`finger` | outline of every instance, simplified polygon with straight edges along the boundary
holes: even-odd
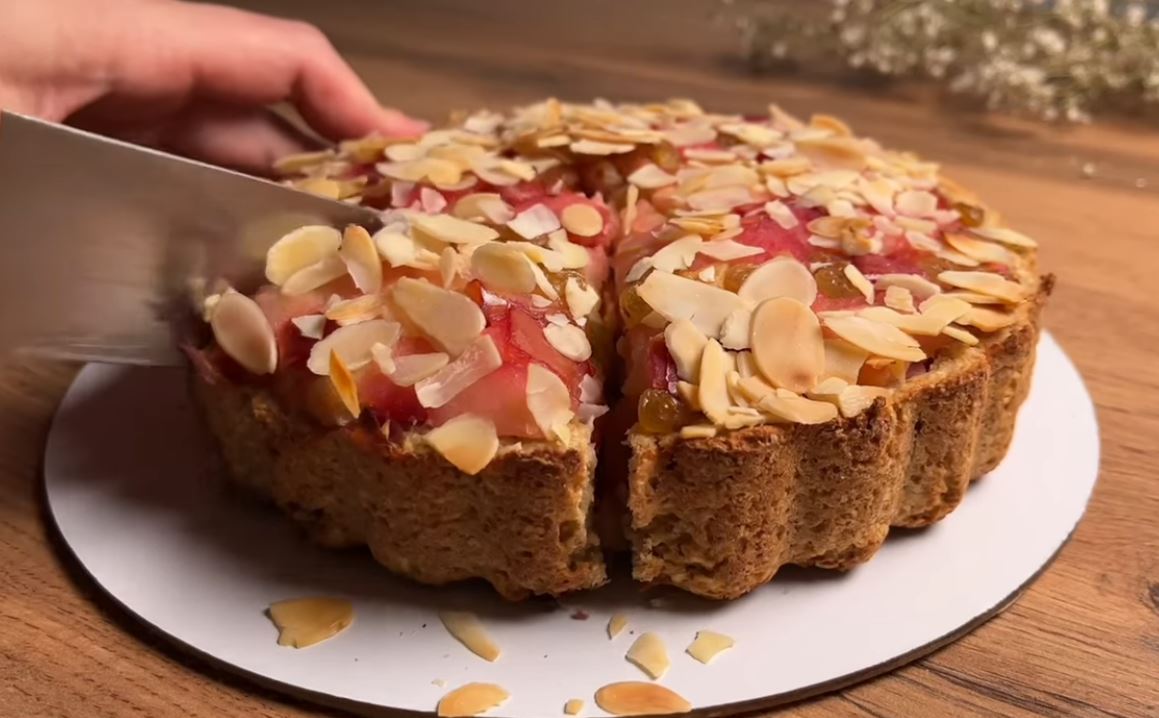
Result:
[[[320,145],[274,113],[265,110],[223,105],[202,105],[190,109],[175,117],[159,131],[151,143],[174,153],[250,173],[269,175],[275,160],[286,155],[319,149]]]

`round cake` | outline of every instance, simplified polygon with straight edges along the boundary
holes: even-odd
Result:
[[[273,501],[326,546],[366,546],[391,571],[434,584],[482,577],[511,600],[592,588],[607,581],[606,555],[630,551],[635,579],[715,598],[736,598],[768,581],[786,563],[845,570],[872,557],[893,526],[924,527],[953,511],[971,482],[996,466],[1006,451],[1033,366],[1040,311],[1053,281],[1038,274],[1033,240],[1004,226],[997,213],[930,163],[856,136],[841,120],[819,114],[804,122],[773,106],[761,117],[709,113],[687,99],[651,104],[571,104],[550,100],[503,114],[478,111],[413,139],[362,138],[328,151],[285,158],[277,167],[286,182],[304,190],[381,210],[380,228],[304,226],[283,237],[267,253],[265,286],[246,294],[224,286],[202,302],[212,338],[190,349],[196,393],[234,481]]]

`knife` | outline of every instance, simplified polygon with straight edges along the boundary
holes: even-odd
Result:
[[[53,358],[150,365],[170,365],[182,362],[174,331],[192,315],[191,293],[221,278],[240,289],[251,288],[261,276],[266,248],[291,229],[304,224],[361,224],[372,231],[380,224],[377,211],[308,194],[276,183],[17,114],[0,111],[0,352],[17,351]]]

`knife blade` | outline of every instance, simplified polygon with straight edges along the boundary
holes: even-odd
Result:
[[[316,196],[258,178],[13,113],[0,112],[0,299],[4,324],[0,331],[0,354],[12,350],[56,358],[165,366],[181,362],[174,329],[190,316],[190,292],[221,278],[242,289],[261,276],[266,248],[292,228],[306,224],[360,224],[373,231],[378,225],[377,211]]]

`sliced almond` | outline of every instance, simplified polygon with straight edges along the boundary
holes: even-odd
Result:
[[[497,369],[502,365],[502,358],[490,335],[481,335],[476,339],[452,361],[435,373],[416,382],[414,386],[417,398],[421,406],[428,408],[437,408],[445,405],[465,390]],[[396,362],[401,361],[401,356]]]
[[[980,341],[976,336],[967,330],[957,327],[951,325],[943,329],[943,334],[971,346],[977,345]]]
[[[661,678],[671,665],[664,642],[657,633],[647,632],[638,637],[627,652],[625,658],[640,668],[650,677],[654,680]]]
[[[944,271],[937,276],[938,280],[948,285],[995,297],[1009,303],[1016,303],[1022,301],[1026,296],[1026,289],[1019,284],[1006,279],[1000,275],[988,272],[972,271]]]
[[[954,250],[943,248],[939,249],[935,246],[937,241],[931,239],[929,242],[931,246],[929,250],[934,252],[939,258],[962,267],[978,267],[981,263],[980,261]],[[907,239],[911,239],[910,236],[911,233],[907,233]]]
[[[895,207],[898,213],[913,217],[927,217],[932,215],[937,209],[938,200],[935,194],[922,190],[907,190],[898,194],[895,201]]]
[[[442,697],[437,704],[436,713],[440,718],[463,718],[476,716],[497,707],[505,702],[511,695],[503,688],[496,684],[472,682],[464,685],[451,691]]]
[[[849,281],[863,296],[868,304],[873,304],[875,299],[874,286],[861,272],[853,263],[847,263],[843,270],[843,274]]]
[[[826,316],[824,326],[841,338],[873,355],[912,362],[925,360],[926,356],[914,339],[896,327],[859,316]]]
[[[304,294],[319,288],[347,274],[347,269],[345,264],[338,255],[334,254],[323,259],[294,273],[281,286],[281,293],[290,296],[296,296]]]
[[[827,402],[808,399],[783,389],[778,389],[765,395],[756,403],[759,409],[783,421],[810,425],[825,423],[837,417],[838,410],[835,406]]]
[[[344,326],[382,317],[383,305],[382,298],[376,294],[368,294],[337,302],[326,309],[324,317]]]
[[[754,197],[747,187],[739,186],[727,186],[704,190],[688,195],[685,199],[688,206],[694,210],[730,210],[736,207],[754,202]]]
[[[708,339],[702,352],[698,377],[698,402],[703,413],[716,424],[723,425],[728,421],[728,411],[731,406],[727,383],[727,375],[731,368],[726,352],[715,339]]]
[[[764,208],[767,214],[782,228],[787,230],[796,228],[800,222],[790,208],[780,200],[766,202]]]
[[[280,286],[296,273],[335,255],[338,251],[342,241],[342,234],[332,226],[311,225],[298,228],[283,236],[267,250],[265,276],[273,284]]]
[[[582,713],[584,706],[584,701],[579,699],[569,699],[564,706],[564,713],[567,715],[576,716]]]
[[[362,227],[355,225],[348,225],[343,234],[339,254],[358,289],[367,294],[378,293],[382,284],[382,261],[375,244],[369,233]]]
[[[515,214],[511,207],[496,193],[473,193],[462,197],[455,204],[452,210],[453,215],[461,219],[476,221],[485,221],[495,225],[504,224],[514,218]]]
[[[567,358],[577,362],[587,361],[592,356],[592,348],[584,330],[573,324],[558,325],[553,323],[544,328],[544,334],[549,344]]]
[[[222,295],[215,305],[210,320],[215,339],[224,352],[251,373],[261,375],[273,373],[277,367],[278,355],[276,336],[273,329],[261,308],[253,299],[234,291],[229,291]]]
[[[676,366],[678,376],[687,381],[691,381],[697,378],[699,374],[701,357],[708,339],[691,321],[684,319],[679,319],[670,323],[664,330],[665,342],[668,351]]]
[[[670,689],[654,683],[634,682],[620,682],[603,686],[595,693],[595,701],[600,708],[610,714],[617,716],[663,715],[686,713],[692,710],[692,704]]]
[[[1018,232],[1007,228],[993,227],[980,227],[969,230],[975,235],[981,238],[1020,248],[1033,248],[1038,245],[1034,240]]]
[[[372,347],[379,342],[392,347],[401,333],[401,327],[397,322],[381,319],[376,319],[341,327],[313,345],[307,363],[307,368],[312,372],[319,375],[328,375],[330,368],[330,356],[332,351],[337,353],[345,365],[351,370],[356,370],[372,361]]]
[[[397,366],[394,359],[392,348],[386,344],[380,343],[375,343],[371,348],[372,359],[375,364],[383,375],[390,376],[395,373]]]
[[[298,153],[282,156],[273,163],[273,170],[280,175],[288,175],[302,172],[332,160],[335,156],[332,150],[315,151]]]
[[[453,356],[457,356],[479,336],[485,327],[485,318],[479,307],[468,297],[439,287],[426,281],[404,277],[398,280],[393,289],[392,296],[397,305],[424,334]]]
[[[429,215],[416,213],[410,217],[411,226],[426,236],[439,242],[451,244],[476,244],[490,241],[496,239],[499,235],[496,230],[485,225],[465,220],[447,214]]]
[[[947,232],[944,236],[946,243],[962,254],[980,262],[990,262],[1005,265],[1014,265],[1017,261],[1017,257],[1014,253],[1000,245],[992,242],[972,238],[962,234]]]
[[[1018,320],[1014,314],[976,306],[970,309],[955,319],[956,323],[972,326],[986,332],[992,332],[1015,324]]]
[[[567,387],[556,373],[536,363],[528,364],[528,375],[526,389],[527,406],[533,418],[545,437],[557,437],[566,443],[570,438],[568,426],[574,416],[571,407],[571,396]]]
[[[435,374],[445,367],[450,362],[450,358],[446,353],[440,352],[392,356],[393,369],[386,372],[394,384],[403,387],[409,387]],[[374,351],[372,346],[372,356],[374,356]]]
[[[490,662],[496,661],[501,656],[501,651],[497,644],[489,636],[476,614],[468,611],[457,611],[445,610],[438,613],[440,619],[448,633],[473,653]]]
[[[686,439],[709,438],[717,436],[717,428],[709,424],[695,424],[681,427],[680,432],[680,437]]]
[[[329,199],[336,200],[342,198],[343,190],[342,184],[338,181],[333,179],[322,177],[308,177],[303,179],[292,181],[291,185],[298,190]]]
[[[629,153],[636,148],[634,144],[604,142],[586,139],[582,139],[572,143],[569,147],[571,151],[577,154],[601,156]]]
[[[877,276],[875,283],[879,287],[887,288],[896,286],[907,290],[918,300],[926,299],[941,292],[941,288],[936,284],[918,275],[910,274],[884,274]]]
[[[604,230],[604,220],[602,214],[592,205],[584,203],[575,203],[564,208],[559,217],[559,222],[565,230],[574,235],[585,237],[594,237]]]
[[[469,414],[462,414],[431,430],[423,437],[433,448],[459,470],[469,475],[476,475],[489,464],[498,451],[499,441],[494,423],[485,418]],[[476,632],[471,631],[466,619],[462,619],[453,627],[444,614],[440,613],[447,630],[473,652],[489,661],[495,660],[499,654],[498,648],[492,645],[481,628]]]
[[[834,376],[830,376],[819,382],[809,393],[810,398],[823,397],[835,397],[850,384],[844,380]]]
[[[733,311],[725,320],[722,326],[719,338],[721,344],[724,348],[732,350],[744,350],[749,348],[751,344],[751,331],[753,311],[746,307],[742,307]]]
[[[331,350],[329,362],[329,379],[338,397],[352,417],[357,418],[361,412],[361,407],[357,389],[357,385],[349,369],[336,351]]]
[[[690,267],[695,260],[697,253],[705,246],[705,242],[697,235],[687,235],[669,243],[654,253],[651,257],[647,258],[649,266],[664,272],[672,272]]]
[[[564,296],[569,310],[573,318],[579,320],[588,317],[598,306],[600,298],[595,289],[573,277],[568,277],[565,286]]]
[[[913,294],[907,289],[899,286],[888,286],[884,296],[884,304],[888,307],[897,311],[905,313],[914,313],[916,310]]]
[[[628,235],[635,231],[635,222],[638,212],[639,188],[634,185],[629,185],[626,195],[622,212],[623,226],[623,234]]]
[[[327,320],[325,316],[321,314],[310,314],[292,318],[291,321],[303,337],[316,340],[322,339]]]
[[[628,618],[623,614],[612,614],[607,625],[607,632],[609,640],[614,639],[625,629],[628,624]]]
[[[438,268],[440,258],[439,254],[419,244],[413,237],[389,228],[385,228],[374,235],[374,240],[380,255],[393,267],[411,267],[423,270],[433,270]]]
[[[878,397],[890,395],[890,390],[885,388],[868,386],[851,385],[846,387],[834,398],[834,402],[844,417],[851,418],[858,416],[872,405]]]
[[[806,305],[792,298],[784,297],[765,301],[755,311],[752,321],[752,353],[754,361],[761,374],[775,386],[798,392],[808,391],[816,384],[824,369],[825,352],[822,331],[816,314]]]
[[[313,597],[280,601],[269,605],[268,614],[279,631],[278,645],[304,648],[326,640],[340,633],[352,624],[354,617],[353,606],[350,601],[343,599],[319,597]]]
[[[642,189],[653,190],[668,186],[677,182],[676,177],[670,174],[651,162],[643,165],[628,175],[627,179],[629,183]]]
[[[461,271],[461,255],[452,247],[448,246],[443,249],[439,256],[439,272],[443,288],[448,288],[452,286],[455,279]]]
[[[708,664],[720,653],[731,648],[735,645],[734,639],[726,635],[707,630],[697,631],[694,641],[686,649],[686,653],[702,664]]]
[[[516,294],[524,294],[532,292],[536,287],[536,276],[530,260],[526,254],[506,243],[493,242],[478,247],[471,255],[471,273],[491,290]]]
[[[825,376],[837,378],[849,384],[856,384],[861,368],[870,354],[863,349],[838,338],[827,338],[825,342]]]
[[[688,319],[706,336],[717,336],[726,318],[735,310],[745,306],[745,302],[738,295],[718,287],[669,273],[654,271],[637,286],[638,295],[656,312],[669,321]]]
[[[560,218],[546,205],[540,203],[532,206],[517,214],[515,218],[507,222],[506,226],[519,235],[526,239],[533,239],[553,232],[561,228]]]
[[[548,248],[559,256],[561,269],[580,269],[589,265],[591,256],[588,249],[569,240],[566,231],[559,230],[548,235]]]
[[[755,304],[770,299],[783,297],[793,299],[809,307],[816,298],[817,285],[812,273],[801,263],[792,257],[776,257],[763,264],[747,276],[737,292],[740,297]]]
[[[964,301],[971,304],[994,305],[1004,303],[1000,298],[974,292],[958,291],[952,291],[950,292],[945,292],[944,296],[950,297]],[[932,297],[922,302],[919,308],[934,298]]]
[[[730,261],[763,253],[761,248],[740,243],[730,239],[715,239],[698,247],[698,253],[708,256],[721,261]]]

